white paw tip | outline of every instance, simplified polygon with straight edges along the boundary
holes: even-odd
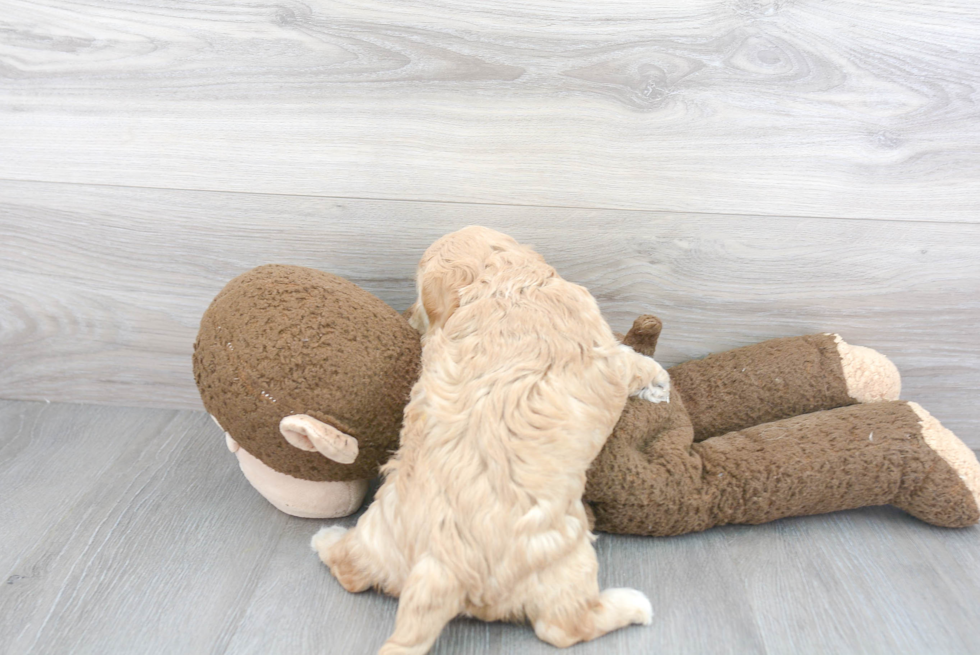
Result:
[[[313,551],[319,553],[340,540],[347,531],[346,527],[336,526],[326,526],[322,528],[316,533],[312,537],[310,544]]]
[[[628,608],[633,610],[633,618],[632,622],[636,624],[649,625],[652,623],[653,613],[652,605],[646,595],[637,590],[628,588],[607,589],[602,595],[604,600],[621,608]]]
[[[652,625],[653,613],[652,605],[647,597],[640,592],[636,592],[637,596],[638,611],[639,619],[636,623],[643,625]]]
[[[639,390],[635,395],[644,400],[654,403],[669,402],[670,390],[669,384],[661,386],[652,385]]]

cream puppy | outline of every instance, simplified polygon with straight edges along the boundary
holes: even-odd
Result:
[[[470,227],[441,238],[425,252],[418,269],[419,298],[410,319],[423,334],[422,371],[406,409],[400,449],[383,468],[384,481],[375,499],[353,529],[324,528],[314,536],[312,546],[345,589],[355,593],[373,586],[400,598],[395,630],[380,653],[426,653],[448,621],[460,613],[486,620],[530,621],[540,639],[562,648],[627,625],[651,622],[651,604],[641,592],[629,589],[598,590],[597,560],[582,501],[587,469],[610,434],[630,393],[657,402],[669,399],[669,376],[658,363],[619,344],[588,291],[564,280],[537,253],[509,237],[486,228]]]

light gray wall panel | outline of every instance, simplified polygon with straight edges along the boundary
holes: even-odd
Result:
[[[474,222],[498,228],[536,246],[565,277],[591,289],[613,327],[624,332],[640,313],[656,313],[666,324],[658,356],[665,365],[778,336],[837,330],[850,342],[875,347],[894,359],[904,376],[906,398],[917,400],[975,447],[980,446],[980,417],[975,400],[980,389],[980,348],[975,331],[980,319],[980,225],[962,224],[697,215],[669,213],[331,199],[285,196],[2,182],[0,192],[0,397],[189,408],[200,407],[190,370],[190,352],[200,317],[214,295],[234,276],[260,264],[274,262],[311,266],[347,277],[401,310],[414,299],[413,268],[426,246],[442,234]]]
[[[784,1],[780,0],[536,0],[525,4],[502,0],[320,0],[268,3],[236,0],[144,4],[115,0],[2,0],[0,40],[0,178],[352,197],[782,215],[980,221],[980,108],[980,5],[973,0]]]

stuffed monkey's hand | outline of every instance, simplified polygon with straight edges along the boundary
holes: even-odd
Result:
[[[655,348],[662,329],[662,322],[656,317],[652,315],[641,315],[635,321],[628,333],[623,339],[623,344],[629,346],[638,352],[649,357],[654,357]]]
[[[326,457],[341,464],[349,464],[354,462],[358,454],[358,444],[356,439],[332,426],[305,414],[289,415],[280,421],[280,431],[285,439],[293,446],[302,450],[313,452],[317,451]]]
[[[634,381],[630,386],[630,395],[655,403],[669,402],[670,392],[670,377],[666,370],[653,359],[654,353],[663,324],[657,317],[650,315],[642,315],[635,320],[629,332],[623,339],[623,348],[629,352],[634,368]]]

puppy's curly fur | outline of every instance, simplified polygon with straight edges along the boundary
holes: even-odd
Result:
[[[380,653],[426,653],[446,623],[460,613],[486,620],[530,620],[539,638],[562,648],[632,623],[650,623],[651,607],[643,593],[629,589],[598,590],[596,557],[582,501],[587,469],[615,425],[629,394],[640,394],[654,401],[667,401],[669,379],[662,366],[618,343],[588,291],[561,278],[537,253],[509,237],[486,228],[470,227],[442,238],[425,252],[418,269],[419,300],[412,309],[411,321],[423,334],[423,368],[407,407],[399,452],[383,467],[384,480],[375,500],[351,531],[328,527],[315,535],[312,546],[346,590],[357,592],[373,586],[400,598],[395,631]]]

